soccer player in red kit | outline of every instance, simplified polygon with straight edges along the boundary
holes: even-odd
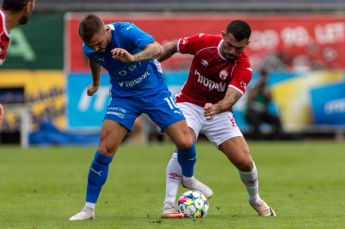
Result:
[[[239,20],[234,20],[227,27],[226,31],[222,32],[222,36],[206,34],[201,33],[190,37],[184,37],[180,39],[169,43],[164,46],[164,54],[158,61],[163,61],[167,59],[177,52],[184,54],[190,54],[194,55],[188,78],[176,100],[178,106],[186,117],[187,123],[190,128],[195,140],[202,131],[209,140],[217,146],[238,169],[242,181],[245,185],[249,196],[249,203],[260,216],[274,216],[276,215],[272,208],[264,201],[260,198],[258,190],[258,173],[247,144],[233,117],[232,108],[239,99],[245,92],[246,88],[252,77],[252,70],[249,59],[243,51],[248,44],[251,32],[250,26],[245,21]],[[175,152],[168,164],[166,174],[166,194],[163,209],[162,217],[169,218],[179,218],[183,217],[175,208],[176,197],[181,180],[181,170]]]
[[[7,55],[7,50],[10,40],[10,30],[15,27],[21,24],[26,24],[30,15],[32,14],[33,9],[35,5],[35,0],[3,0],[2,5],[0,11],[0,67],[4,61]],[[4,108],[0,103],[0,124],[4,117]]]

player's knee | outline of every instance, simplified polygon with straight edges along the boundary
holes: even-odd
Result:
[[[113,150],[112,147],[107,146],[107,144],[101,142],[99,145],[98,151],[102,154],[105,155],[109,156],[113,156],[114,152],[114,148]]]
[[[192,147],[194,142],[193,143],[193,139],[191,138],[185,138],[181,139],[179,142],[178,141],[176,145],[178,149],[187,149]]]
[[[246,157],[242,157],[237,163],[237,168],[241,171],[249,172],[252,171],[253,167],[253,161],[251,157],[249,156],[244,156]]]

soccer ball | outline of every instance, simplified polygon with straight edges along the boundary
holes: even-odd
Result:
[[[207,199],[201,192],[193,190],[194,191],[188,191],[184,193],[183,194],[183,195],[179,197],[178,202],[178,208],[179,212],[185,214],[187,217],[192,218],[201,218],[206,216],[208,212],[209,206],[208,200]]]

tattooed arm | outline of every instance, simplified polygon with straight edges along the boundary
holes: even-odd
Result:
[[[211,103],[206,103],[204,107],[204,116],[208,119],[212,119],[215,115],[220,113],[223,112],[228,111],[232,108],[242,95],[239,91],[232,87],[228,87],[225,97],[217,103],[213,104]]]

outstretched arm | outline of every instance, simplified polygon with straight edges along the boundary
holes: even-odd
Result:
[[[163,44],[164,53],[158,60],[159,62],[163,62],[165,60],[169,58],[177,52],[178,52],[177,47],[178,40],[177,40],[170,42],[164,45]]]
[[[120,48],[116,48],[111,50],[113,60],[114,58],[123,62],[137,62],[146,60],[150,60],[158,58],[163,54],[163,47],[157,42],[155,41],[145,46],[144,50],[140,52],[133,55],[128,52],[127,50]]]
[[[87,90],[87,94],[88,96],[92,96],[98,89],[100,84],[101,66],[98,63],[91,59],[89,59],[89,66],[92,74],[93,82],[88,88]]]
[[[206,103],[204,107],[204,115],[207,119],[211,119],[217,114],[223,112],[228,111],[232,108],[242,95],[239,91],[232,87],[228,87],[225,97],[217,103],[214,104],[210,103]]]

